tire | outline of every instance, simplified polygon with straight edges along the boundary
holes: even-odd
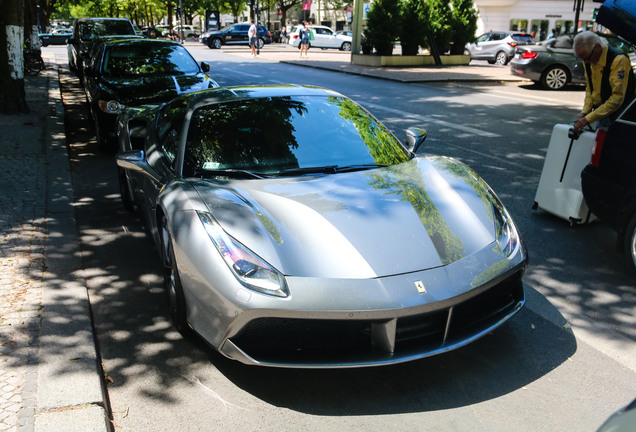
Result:
[[[495,59],[495,64],[503,66],[507,64],[509,61],[509,59],[507,55],[504,51],[500,51],[496,54]]]
[[[122,203],[125,209],[129,212],[134,213],[134,203],[128,182],[125,172],[122,168],[118,168],[118,174],[119,186]]]
[[[168,297],[170,318],[176,328],[183,336],[189,338],[194,334],[187,321],[187,316],[185,298],[180,280],[178,268],[176,263],[170,235],[167,229],[165,217],[163,218],[160,225],[161,249],[163,265],[164,281]]]
[[[259,50],[263,48],[265,44],[264,39],[260,38],[258,38],[257,47]]]
[[[632,215],[625,232],[624,245],[624,250],[626,263],[628,267],[633,274],[636,274],[636,213]]]
[[[25,71],[29,75],[34,76],[39,74],[42,69],[44,68],[44,64],[42,59],[35,57],[29,57],[24,59]]]
[[[208,45],[210,49],[221,49],[222,45],[222,40],[218,38],[215,38],[211,40]]]
[[[351,51],[351,43],[349,42],[344,42],[341,47],[341,50],[344,51]]]
[[[569,75],[568,71],[561,66],[553,66],[542,74],[540,81],[543,87],[549,90],[560,90],[568,84],[569,80]]]

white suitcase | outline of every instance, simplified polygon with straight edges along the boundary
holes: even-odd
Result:
[[[595,132],[589,131],[583,131],[577,139],[568,138],[568,132],[572,125],[558,124],[554,126],[536,194],[533,209],[539,208],[569,221],[572,226],[578,223],[586,223],[595,219],[594,215],[590,212],[584,200],[581,189],[581,171],[590,161],[595,139]]]

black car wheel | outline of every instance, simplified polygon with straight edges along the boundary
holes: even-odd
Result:
[[[498,65],[505,65],[507,64],[509,60],[507,54],[503,51],[501,51],[497,53],[495,59],[495,63]]]
[[[187,322],[186,306],[185,299],[173,250],[172,243],[167,229],[165,217],[161,222],[160,233],[162,246],[164,283],[168,294],[170,318],[177,329],[184,337],[188,337],[192,336],[192,331]]]
[[[341,50],[344,51],[351,51],[351,43],[349,42],[344,42],[341,47]]]
[[[549,69],[545,71],[541,77],[541,83],[544,88],[551,90],[559,90],[563,88],[569,81],[569,73],[561,66],[554,66]]]
[[[626,260],[628,266],[632,272],[636,273],[636,213],[635,213],[628,224],[625,234],[624,249]]]
[[[222,40],[218,38],[213,38],[209,43],[209,48],[214,49],[221,49],[222,45]]]

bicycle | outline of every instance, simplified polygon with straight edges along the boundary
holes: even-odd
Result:
[[[41,54],[40,50],[36,50],[24,48],[23,52],[24,62],[24,70],[26,74],[33,76],[38,75],[40,71],[44,69],[44,63]]]

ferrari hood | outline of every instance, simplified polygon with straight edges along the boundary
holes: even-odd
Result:
[[[226,232],[287,276],[357,278],[380,277],[424,270],[450,264],[487,247],[496,240],[493,212],[493,198],[486,184],[469,168],[453,159],[440,157],[420,158],[392,167],[338,174],[255,180],[196,180],[193,185],[213,216]]]
[[[109,78],[105,77],[100,81],[100,85],[107,91],[112,94],[122,103],[129,106],[161,103],[170,100],[179,95],[209,88],[213,81],[203,73],[189,75],[149,75],[136,77],[114,78]]]

